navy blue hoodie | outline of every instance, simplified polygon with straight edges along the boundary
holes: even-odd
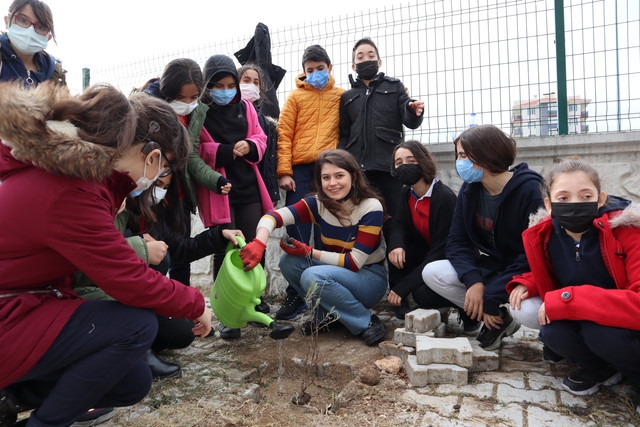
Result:
[[[476,282],[485,283],[484,312],[491,315],[498,315],[498,306],[508,301],[506,286],[513,276],[530,270],[524,251],[521,234],[529,225],[529,216],[544,205],[541,190],[542,176],[529,168],[525,162],[512,168],[513,175],[498,198],[498,207],[493,229],[495,248],[488,247],[475,223],[474,217],[483,188],[481,183],[463,184],[459,192],[450,231],[445,250],[446,257],[455,269],[461,282],[468,288]]]

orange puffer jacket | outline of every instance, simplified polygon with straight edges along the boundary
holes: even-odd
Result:
[[[339,141],[339,107],[341,95],[345,89],[335,86],[335,78],[329,74],[329,80],[323,90],[318,90],[305,81],[305,74],[301,74],[296,79],[297,88],[291,92],[286,100],[279,118],[277,149],[277,177],[293,175],[292,166],[300,164],[306,164],[315,162],[319,154],[325,150],[336,148]]]

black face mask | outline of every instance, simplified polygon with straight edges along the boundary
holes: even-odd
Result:
[[[392,175],[404,184],[410,186],[418,182],[423,175],[419,164],[402,164],[397,167],[392,171]]]
[[[366,61],[356,64],[356,72],[362,80],[372,80],[378,73],[378,60],[374,60],[370,61]]]
[[[577,233],[581,233],[587,231],[591,226],[594,220],[598,215],[598,202],[558,203],[551,202],[551,217],[556,220],[559,225],[570,232]]]

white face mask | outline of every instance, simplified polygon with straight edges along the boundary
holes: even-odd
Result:
[[[165,197],[167,193],[168,190],[166,189],[161,188],[157,186],[154,186],[153,190],[148,195],[150,204],[153,205],[160,203]]]
[[[256,85],[252,84],[240,84],[241,96],[242,98],[247,100],[253,103],[260,98],[260,90]]]
[[[158,171],[154,178],[150,179],[146,178],[146,166],[147,168],[146,157],[143,171],[143,175],[136,181],[137,186],[134,190],[129,193],[134,198],[138,196],[144,191],[151,187],[159,177],[163,170],[160,166],[161,155],[158,155]]]
[[[171,101],[170,105],[176,113],[176,114],[185,116],[190,114],[197,106],[198,105],[198,101],[196,100],[191,103],[188,104],[181,101]]]
[[[48,42],[48,37],[38,34],[32,26],[27,29],[13,23],[8,29],[8,36],[13,46],[20,52],[26,55],[32,55],[45,49],[46,49]]]

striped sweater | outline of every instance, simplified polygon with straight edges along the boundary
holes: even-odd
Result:
[[[330,212],[323,205],[315,196],[307,197],[292,205],[269,212],[262,217],[258,224],[258,228],[262,227],[272,231],[277,228],[298,223],[313,223],[319,226],[324,250],[320,251],[320,261],[326,264],[340,266],[357,272],[364,265],[378,263],[384,260],[385,256],[381,247],[382,227],[384,215],[381,203],[375,198],[366,199],[356,206],[346,200],[346,208],[354,208],[348,219],[342,222],[352,224],[345,226]]]

